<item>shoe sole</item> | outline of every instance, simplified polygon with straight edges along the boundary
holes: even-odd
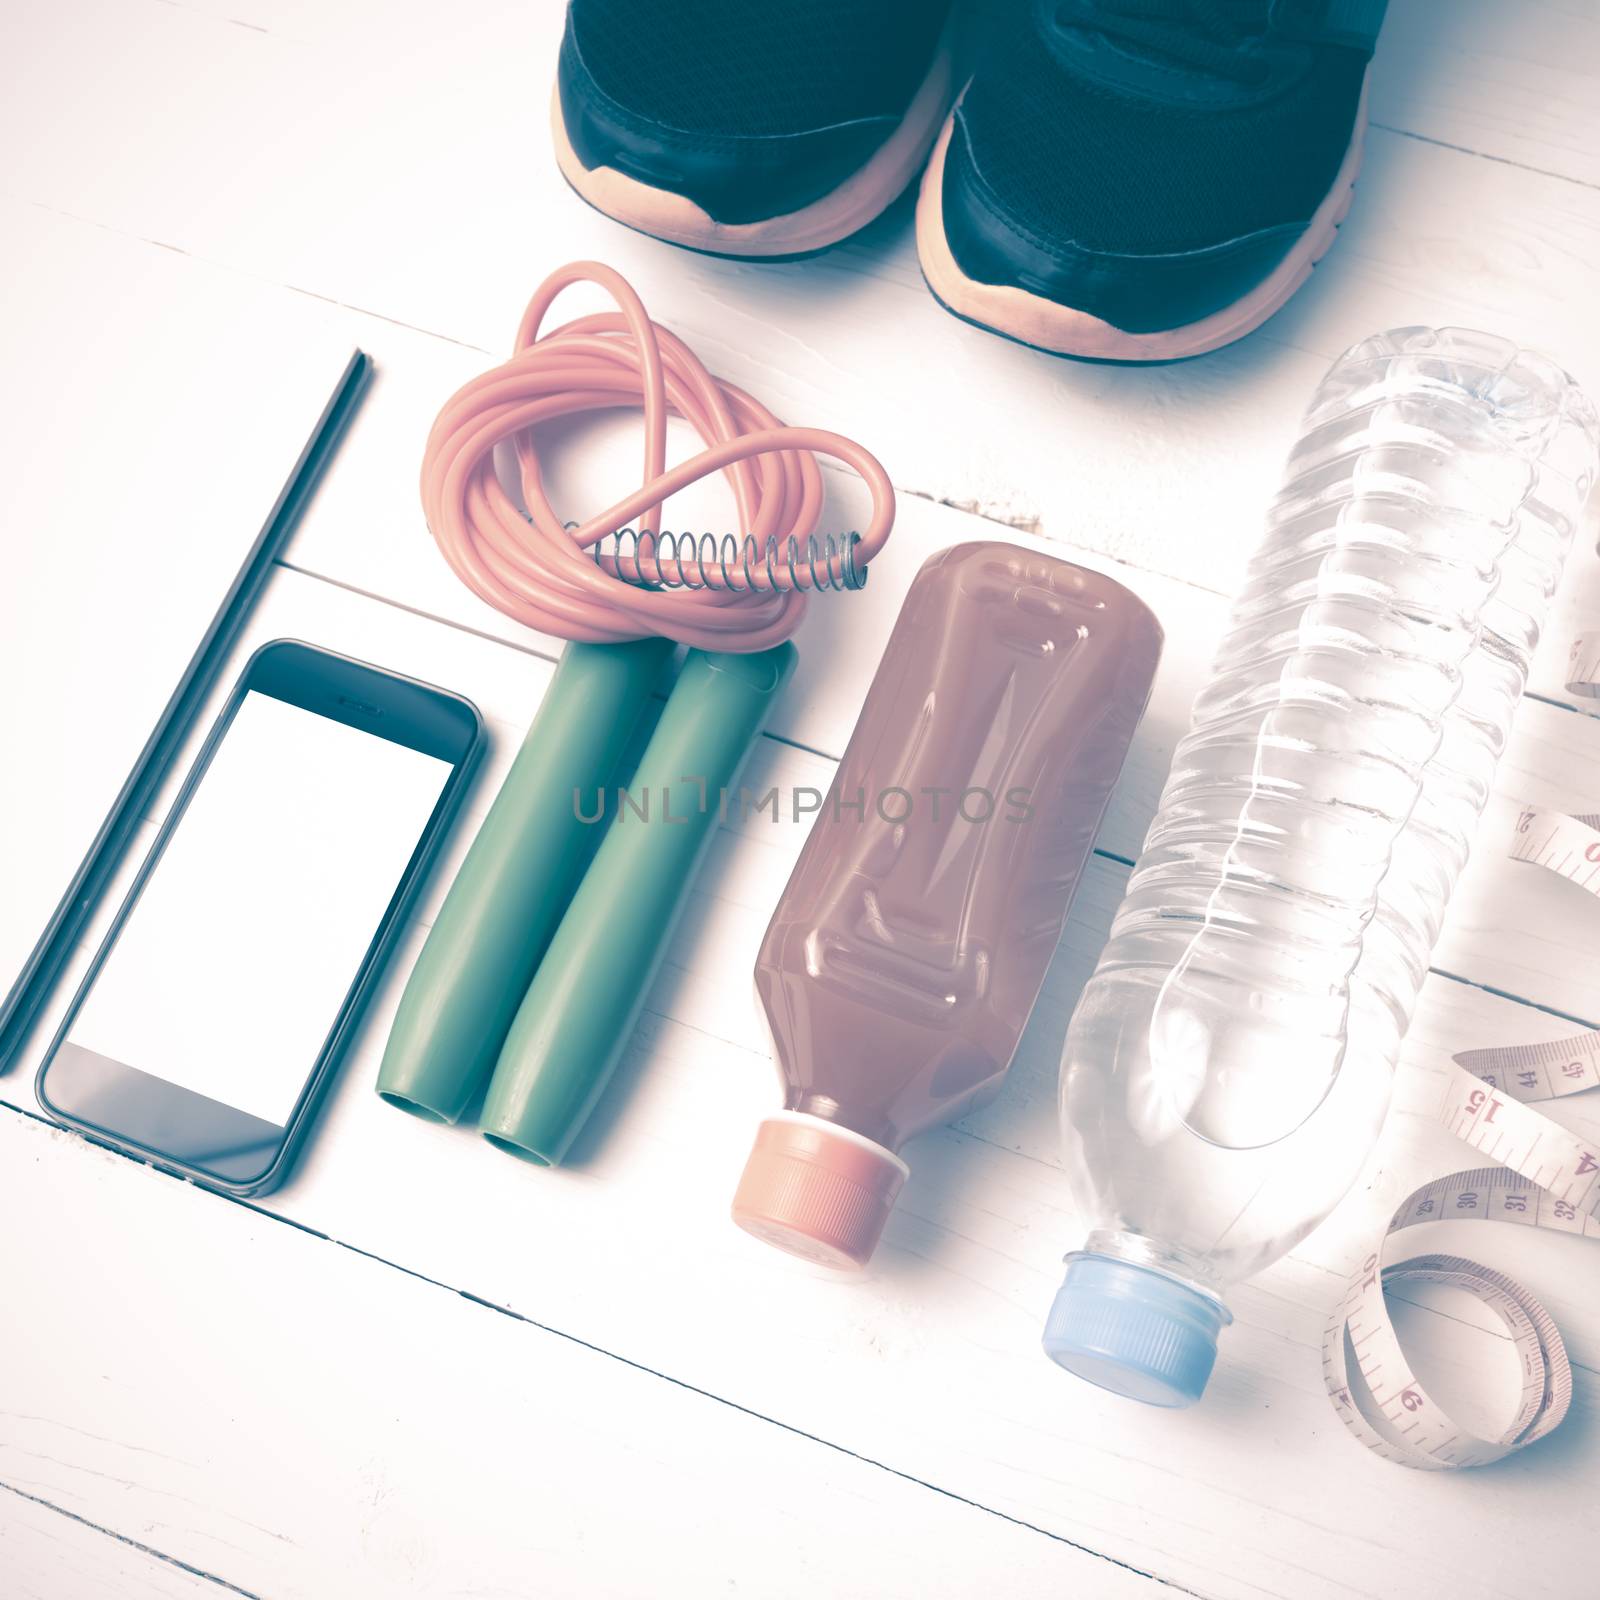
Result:
[[[955,117],[947,118],[923,176],[916,209],[916,235],[919,260],[926,283],[937,300],[960,319],[1048,353],[1085,360],[1142,364],[1181,360],[1216,350],[1254,331],[1289,301],[1332,245],[1350,209],[1364,145],[1367,97],[1364,85],[1349,146],[1333,184],[1304,233],[1270,275],[1246,295],[1207,317],[1175,329],[1138,333],[1123,330],[1102,319],[1013,286],[987,284],[968,277],[956,263],[945,236],[942,214],[943,173]]]
[[[559,91],[552,98],[552,129],[557,161],[564,178],[584,201],[613,219],[664,241],[706,253],[743,258],[782,258],[812,254],[854,234],[881,214],[912,183],[947,115],[953,94],[953,58],[951,30],[948,26],[929,70],[897,128],[864,165],[826,195],[794,212],[746,223],[720,223],[688,197],[643,182],[607,165],[586,169],[573,150],[561,112]]]

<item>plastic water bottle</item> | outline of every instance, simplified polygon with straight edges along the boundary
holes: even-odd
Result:
[[[1454,884],[1465,859],[1597,458],[1596,413],[1568,376],[1545,360],[1483,333],[1411,328],[1371,337],[1338,360],[1314,396],[1253,562],[1103,953],[1068,1029],[1061,1078],[1064,1159],[1091,1232],[1069,1265],[1046,1324],[1045,1351],[1062,1366],[1115,1392],[1162,1406],[1187,1405],[1201,1395],[1228,1313],[1222,1292],[1294,1247],[1347,1192],[1376,1140],[1387,1108],[1393,1067]]]

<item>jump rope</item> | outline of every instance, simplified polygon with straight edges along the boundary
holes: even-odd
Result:
[[[531,729],[448,894],[403,995],[377,1082],[384,1099],[425,1118],[457,1122],[488,1084],[477,1125],[495,1147],[543,1165],[563,1160],[623,1053],[699,867],[796,656],[790,640],[814,591],[859,589],[890,535],[896,502],[883,466],[859,443],[823,429],[787,426],[744,390],[713,376],[680,338],[651,320],[635,290],[609,266],[579,261],[551,273],[530,300],[508,361],[464,385],[444,406],[426,441],[420,488],[429,527],[451,569],[475,594],[514,620],[569,641]],[[564,522],[548,497],[536,428],[559,418],[618,408],[642,411],[644,442],[641,484],[615,504],[579,522]],[[663,502],[717,472],[731,488],[739,532],[693,535],[661,529]],[[873,505],[861,533],[818,536],[825,498],[819,455],[844,463],[866,483]],[[565,289],[584,282],[604,290],[618,308],[544,330],[552,304]],[[670,418],[687,421],[706,447],[677,466],[665,466]],[[678,643],[690,649],[651,728],[655,697]],[[510,445],[521,503],[499,479],[495,451]]]

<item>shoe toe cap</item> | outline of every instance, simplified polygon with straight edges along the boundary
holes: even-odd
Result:
[[[945,164],[941,197],[943,230],[951,254],[961,271],[976,282],[1014,287],[1098,319],[1129,334],[1157,333],[1185,327],[1225,310],[1265,283],[1306,230],[1304,223],[1277,226],[1205,246],[1166,253],[1122,252],[1055,236],[1021,208],[1004,204],[985,180],[974,158],[969,131],[958,111]]]
[[[895,128],[893,118],[871,117],[829,126],[774,134],[744,135],[682,129],[630,109],[607,94],[588,69],[569,26],[561,51],[558,80],[561,115],[574,154],[586,169],[609,167],[645,184],[690,199],[719,224],[757,222],[793,213],[829,194],[864,164]]]

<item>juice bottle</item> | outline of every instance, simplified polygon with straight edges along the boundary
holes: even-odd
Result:
[[[1133,593],[1098,573],[1004,543],[963,544],[930,558],[913,582],[835,779],[763,940],[755,974],[784,1088],[784,1110],[762,1121],[732,1208],[738,1224],[778,1247],[835,1267],[865,1265],[908,1171],[899,1148],[921,1130],[959,1117],[997,1092],[1041,986],[1102,815],[1148,697],[1162,642],[1157,619]]]

